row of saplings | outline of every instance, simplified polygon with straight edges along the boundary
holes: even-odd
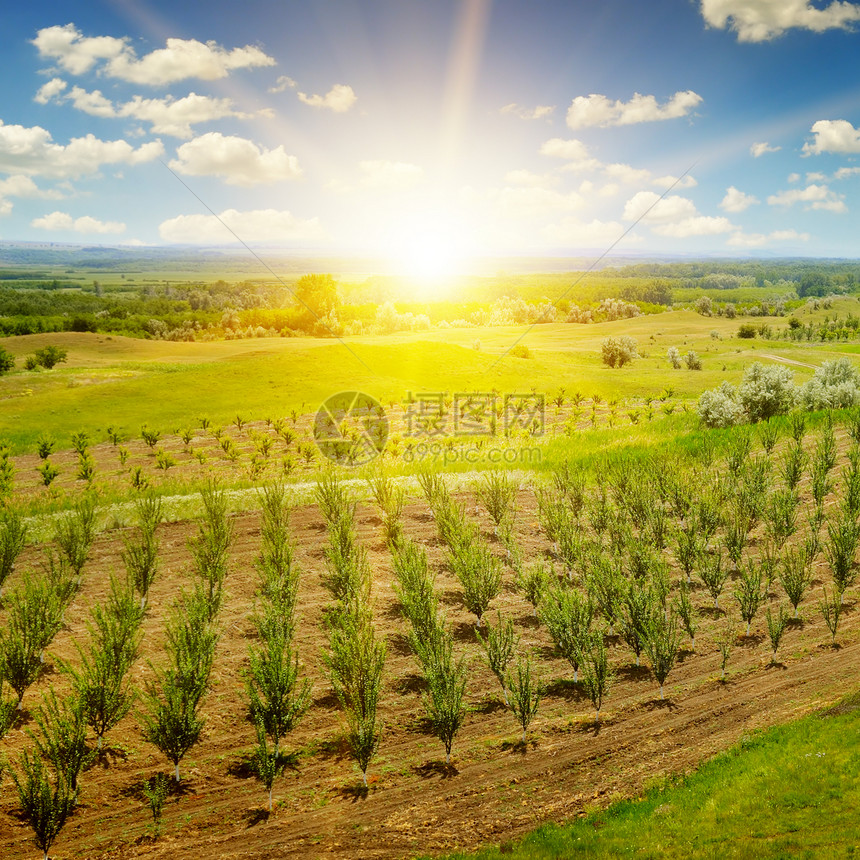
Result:
[[[636,656],[646,652],[661,690],[678,656],[681,625],[695,642],[697,613],[690,599],[690,572],[695,568],[716,604],[730,571],[721,551],[705,551],[718,525],[724,525],[726,544],[740,519],[745,536],[755,527],[767,483],[766,460],[748,457],[730,450],[727,485],[702,492],[697,504],[677,502],[687,515],[675,531],[650,521],[673,493],[650,486],[639,499],[631,489],[632,475],[617,465],[586,506],[583,475],[562,467],[554,475],[556,492],[539,493],[540,520],[570,575],[579,570],[587,589],[583,595],[566,577],[553,577],[543,562],[525,567],[509,526],[518,487],[503,473],[488,473],[476,491],[495,524],[523,592],[549,630],[558,651],[582,677],[597,718],[613,677],[604,636],[617,630]],[[135,694],[125,677],[138,652],[140,622],[159,557],[155,529],[162,516],[158,500],[146,496],[138,502],[139,530],[126,544],[127,583],[114,582],[108,605],[94,609],[88,648],[80,646],[80,668],[58,661],[72,681],[73,696],[62,702],[51,691],[36,715],[35,754],[23,753],[13,774],[21,805],[46,853],[77,800],[77,774],[101,748],[103,735],[130,711]],[[145,691],[140,719],[144,737],[162,750],[175,767],[199,738],[204,723],[199,711],[212,663],[231,532],[223,495],[212,486],[202,494],[206,513],[192,547],[197,575],[194,590],[181,596],[167,623],[167,663]],[[328,526],[326,584],[334,600],[325,614],[330,643],[326,658],[333,687],[347,717],[349,745],[364,777],[379,742],[377,707],[385,658],[385,644],[375,637],[370,606],[370,572],[365,551],[355,540],[353,503],[333,473],[320,480],[316,496]],[[269,791],[286,763],[279,744],[310,706],[309,682],[300,678],[293,638],[297,577],[288,533],[284,489],[275,485],[263,491],[260,609],[256,619],[259,642],[250,648],[247,693],[258,742],[248,763]],[[381,474],[369,480],[393,555],[399,601],[410,626],[409,638],[428,686],[424,701],[430,726],[446,747],[446,763],[465,714],[466,658],[454,655],[454,642],[422,550],[402,535],[403,489]],[[540,703],[542,687],[528,654],[516,654],[517,638],[510,619],[485,628],[481,619],[500,590],[502,565],[437,474],[419,476],[467,606],[476,616],[487,659],[524,734]],[[60,521],[56,542],[59,556],[49,552],[42,580],[27,577],[8,600],[8,625],[0,640],[0,680],[18,693],[17,701],[0,696],[5,727],[14,720],[24,692],[40,673],[43,652],[62,623],[63,611],[76,592],[93,536],[94,502],[85,496],[73,515]],[[850,454],[840,512],[828,525],[827,553],[834,576],[834,596],[822,602],[822,611],[835,639],[844,590],[852,583],[860,507],[857,449]],[[818,551],[816,530],[801,549],[743,566],[735,594],[748,629],[779,568],[779,578],[796,610],[810,579],[810,563]],[[0,522],[0,571],[6,579],[25,538],[20,518],[6,510]],[[660,555],[670,534],[676,540],[675,553],[688,576],[670,605],[668,570]],[[162,774],[144,785],[156,832],[169,782]],[[789,615],[767,612],[768,629],[775,656]],[[728,626],[719,643],[724,670],[735,633]],[[588,538],[580,520],[586,510],[597,540]],[[97,734],[96,752],[86,746],[87,725]],[[670,473],[651,464],[641,472],[665,477]],[[827,444],[828,426],[818,445],[816,464]],[[596,629],[595,615],[602,615],[607,629]]]
[[[166,660],[143,691],[134,690],[127,675],[138,655],[148,591],[159,569],[159,548],[156,529],[163,517],[160,499],[146,495],[137,501],[138,529],[126,542],[123,557],[127,571],[126,579],[113,578],[107,604],[92,609],[88,643],[76,643],[80,659],[78,665],[56,658],[57,665],[70,681],[71,694],[61,700],[51,688],[35,712],[36,730],[26,729],[34,748],[21,752],[16,765],[3,761],[14,782],[23,816],[28,820],[45,857],[78,802],[80,773],[105,751],[102,738],[141,701],[137,714],[143,738],[158,748],[174,766],[174,780],[179,784],[179,763],[200,738],[205,722],[200,710],[214,658],[232,529],[224,494],[211,484],[202,494],[205,514],[191,543],[195,574],[193,587],[179,596],[166,621]],[[268,790],[271,810],[273,784],[288,762],[279,744],[310,706],[310,681],[300,678],[293,640],[297,577],[287,530],[287,510],[283,486],[272,486],[263,493],[263,546],[257,563],[260,576],[258,611],[254,618],[259,640],[250,646],[246,681],[247,709],[256,731],[256,744],[246,763]],[[65,611],[77,592],[94,536],[95,499],[86,495],[72,514],[61,520],[57,537],[58,555],[49,550],[42,578],[24,574],[23,583],[4,600],[8,622],[0,635],[0,737],[19,720],[24,693],[44,670],[44,653],[63,624]],[[0,554],[6,579],[25,542],[26,530],[15,512],[7,509],[0,518]],[[139,787],[153,815],[152,836],[158,836],[163,805],[170,790],[169,778],[160,773]],[[95,750],[87,741],[88,728],[96,734]]]

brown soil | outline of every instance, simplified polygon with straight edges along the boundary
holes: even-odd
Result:
[[[389,645],[382,709],[385,732],[366,793],[342,742],[342,719],[323,673],[321,656],[326,640],[319,621],[328,597],[320,582],[325,531],[316,507],[296,508],[291,523],[302,572],[296,637],[304,668],[314,681],[314,705],[285,745],[296,753],[295,764],[275,785],[276,811],[265,815],[266,793],[241,765],[254,740],[252,726],[246,721],[242,678],[252,626],[260,520],[257,513],[237,515],[231,567],[211,688],[201,706],[207,722],[202,742],[182,761],[182,786],[165,804],[163,834],[155,843],[148,837],[149,813],[138,793],[142,780],[171,769],[162,755],[142,739],[133,713],[107,736],[107,751],[81,777],[81,802],[51,851],[55,858],[185,857],[190,859],[291,857],[396,858],[510,840],[546,821],[563,821],[619,795],[632,796],[651,780],[691,768],[749,732],[811,712],[856,689],[860,656],[860,616],[851,597],[835,649],[816,606],[828,571],[819,559],[814,587],[800,608],[805,620],[791,625],[774,666],[761,613],[749,638],[739,637],[730,659],[728,680],[722,683],[714,634],[724,623],[718,612],[704,611],[695,654],[686,651],[669,677],[663,702],[649,669],[634,667],[629,650],[614,640],[610,652],[619,673],[598,724],[568,665],[552,655],[550,639],[514,588],[512,571],[506,570],[503,595],[492,605],[513,616],[524,645],[534,649],[549,689],[523,748],[512,715],[502,706],[499,686],[482,660],[472,618],[462,607],[457,584],[444,567],[444,553],[425,502],[413,499],[404,510],[405,533],[426,545],[460,649],[470,656],[468,699],[472,710],[454,746],[453,766],[445,768],[443,746],[424,729],[418,666],[404,644],[406,628],[394,599],[390,558],[381,538],[381,520],[372,506],[358,506],[359,539],[368,547],[375,578],[375,624]],[[66,627],[55,639],[43,678],[25,694],[23,720],[0,744],[13,763],[34,724],[32,713],[46,689],[66,690],[66,681],[55,669],[53,656],[75,660],[74,639],[84,640],[90,607],[106,598],[110,571],[121,571],[122,532],[112,531],[98,538]],[[171,523],[161,527],[162,565],[144,622],[143,654],[133,669],[135,681],[142,685],[162,658],[164,619],[172,600],[189,581],[190,556],[187,544],[197,528],[194,523]],[[30,828],[18,815],[15,792],[7,775],[0,790],[0,856],[9,860],[36,856]],[[548,551],[530,493],[522,492],[516,532],[529,558]],[[469,497],[467,511],[502,555],[488,520]],[[43,548],[28,547],[10,586],[24,570],[38,568]],[[730,582],[721,601],[736,613]],[[693,598],[704,609],[711,601],[698,590]]]

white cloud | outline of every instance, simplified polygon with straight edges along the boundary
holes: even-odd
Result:
[[[117,234],[125,231],[126,225],[120,222],[104,222],[89,216],[82,216],[75,219],[67,213],[56,211],[42,217],[34,219],[31,223],[31,227],[52,231],[67,231],[88,234]]]
[[[59,190],[40,190],[30,177],[22,175],[14,175],[0,180],[0,197],[12,197],[46,199],[62,199],[65,195]]]
[[[615,126],[672,119],[685,116],[703,101],[702,97],[690,90],[676,92],[667,103],[660,105],[654,96],[635,93],[629,102],[612,101],[604,95],[594,94],[574,98],[567,112],[567,125],[573,129],[596,126],[602,127]]]
[[[693,202],[687,198],[676,195],[667,196],[662,198],[653,191],[640,191],[627,201],[622,218],[627,221],[641,221],[652,226],[654,233],[664,236],[679,238],[687,238],[693,236],[712,235],[734,231],[738,229],[725,217],[704,216],[699,214]]]
[[[750,146],[750,151],[754,158],[758,158],[765,154],[780,151],[781,147],[779,146],[772,146],[767,142],[755,142]]]
[[[248,114],[243,114],[234,110],[231,98],[214,98],[190,92],[186,97],[174,100],[170,96],[160,99],[145,99],[137,95],[129,102],[121,106],[117,112],[118,116],[128,117],[151,123],[153,132],[184,138],[192,137],[192,125],[228,117],[247,118]]]
[[[335,84],[324,96],[318,95],[308,95],[302,92],[297,93],[300,101],[312,107],[329,109],[337,113],[347,112],[356,102],[357,98],[351,86],[342,84]]]
[[[774,39],[790,29],[797,28],[820,32],[833,28],[850,29],[854,22],[860,21],[860,6],[854,3],[835,0],[823,8],[819,8],[806,0],[701,0],[701,12],[708,25],[719,28],[729,28],[735,31],[740,42],[760,42]]]
[[[55,77],[41,86],[35,96],[34,101],[43,105],[47,104],[59,95],[68,86],[67,82],[60,78]]]
[[[278,242],[311,241],[325,238],[317,218],[303,220],[293,216],[290,212],[271,209],[244,211],[229,209],[217,215],[181,215],[163,222],[159,226],[159,234],[164,241],[187,244],[222,244],[236,241],[236,237],[245,242]]]
[[[275,85],[274,85],[267,90],[271,94],[275,94],[286,91],[288,89],[295,89],[297,86],[297,82],[293,79],[287,76],[279,76],[276,81]]]
[[[860,167],[841,167],[835,173],[832,179],[840,180],[860,174]]]
[[[681,189],[696,187],[698,184],[696,179],[691,174],[687,174],[680,178],[670,175],[654,178],[650,183],[654,185],[666,189],[674,187]]]
[[[801,177],[799,173],[790,173],[786,180],[790,183],[795,183],[799,181]]]
[[[515,103],[511,103],[504,106],[499,110],[503,114],[511,114],[525,120],[538,120],[549,116],[555,111],[555,106],[547,105],[539,105],[533,108],[528,108]]]
[[[60,67],[72,74],[80,75],[90,70],[98,61],[116,58],[124,51],[129,50],[126,40],[107,36],[95,37],[83,37],[73,23],[62,26],[53,26],[39,30],[36,37],[32,42],[36,47],[41,57],[56,61]]]
[[[668,237],[679,238],[687,238],[695,236],[715,235],[734,231],[738,228],[723,216],[706,216],[698,215],[693,217],[685,218],[677,222],[657,225],[653,228],[655,233]]]
[[[75,85],[65,98],[71,101],[75,108],[90,115],[104,117],[116,117],[117,113],[111,101],[104,96],[99,90],[89,92]]]
[[[810,239],[810,234],[806,233],[801,233],[792,229],[787,230],[776,231],[766,234],[756,233],[746,234],[740,231],[732,235],[727,241],[728,245],[739,247],[760,247],[774,242],[797,241],[805,242]]]
[[[670,223],[698,215],[695,205],[688,199],[674,194],[661,199],[659,195],[651,191],[640,191],[627,201],[622,216],[624,220],[633,221],[641,220],[646,223]]]
[[[806,181],[809,185],[811,183],[821,182],[825,182],[829,179],[825,174],[818,172],[810,172],[806,174]]]
[[[848,210],[844,202],[844,195],[831,191],[826,185],[812,184],[803,189],[793,189],[769,196],[767,200],[768,205],[790,207],[797,203],[803,203],[806,210],[824,210],[842,214]]]
[[[361,185],[366,188],[388,191],[400,191],[413,188],[423,180],[425,171],[419,166],[405,162],[382,160],[366,160],[359,163],[359,167],[362,173]]]
[[[222,177],[228,185],[248,186],[298,178],[302,172],[295,156],[286,154],[283,145],[271,150],[261,148],[251,141],[237,136],[225,136],[215,131],[196,138],[180,146],[177,151],[177,158],[169,163],[170,168],[185,175]]]
[[[743,212],[751,206],[760,202],[755,196],[747,194],[739,190],[735,186],[730,186],[727,190],[725,195],[719,206],[725,211],[735,213]]]
[[[852,154],[860,152],[860,129],[856,129],[851,123],[845,120],[819,120],[812,125],[811,131],[815,136],[814,142],[804,144],[802,152],[806,155],[827,153],[836,153]]]
[[[248,45],[228,50],[213,42],[202,43],[193,39],[187,40],[175,38],[166,39],[166,48],[157,49],[139,58],[127,39],[102,36],[86,37],[72,24],[41,29],[33,41],[41,57],[55,61],[64,71],[79,75],[91,70],[98,62],[105,61],[101,71],[107,76],[134,83],[149,85],[163,85],[190,78],[209,80],[222,79],[235,69],[274,66],[276,61],[257,47]]]
[[[245,119],[250,115],[234,111],[232,99],[226,98],[217,98],[191,93],[178,99],[168,96],[161,98],[147,98],[137,95],[127,102],[115,105],[98,90],[89,92],[75,85],[67,94],[60,88],[55,87],[48,93],[43,94],[44,104],[51,98],[58,101],[69,101],[77,109],[90,115],[105,117],[130,118],[150,123],[153,132],[187,139],[192,136],[192,125],[229,117]]]
[[[623,235],[625,228],[622,224],[616,221],[603,222],[596,219],[586,223],[575,218],[569,217],[547,227],[543,233],[546,240],[553,245],[569,246],[575,248],[605,248],[613,244]],[[625,243],[632,243],[640,241],[638,237],[630,234],[624,238]]]
[[[39,126],[27,127],[16,125],[5,125],[0,119],[0,172],[54,178],[75,178],[96,173],[104,165],[114,165],[121,164],[134,165],[151,161],[161,156],[164,150],[160,140],[145,143],[136,149],[124,140],[103,141],[90,134],[80,138],[74,138],[66,145],[54,143],[49,132]]]

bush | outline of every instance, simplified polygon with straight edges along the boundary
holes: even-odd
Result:
[[[701,359],[695,351],[690,350],[684,358],[685,362],[689,370],[702,370],[702,363]]]
[[[826,361],[816,370],[812,377],[800,390],[800,397],[804,405],[811,410],[841,408],[847,408],[860,402],[860,372],[846,356],[836,360]]]
[[[611,367],[621,367],[630,362],[637,357],[637,344],[636,340],[628,336],[622,336],[620,337],[608,337],[603,340],[602,345],[602,357],[603,363]]]
[[[667,350],[667,358],[673,368],[678,370],[682,365],[682,359],[679,351],[676,347],[672,346]]]
[[[786,413],[794,406],[796,395],[792,371],[785,367],[775,366],[766,367],[757,361],[747,369],[738,390],[738,398],[751,422],[766,420],[774,416]]]
[[[511,356],[524,359],[528,359],[532,357],[530,350],[525,344],[516,344],[510,351]]]
[[[743,323],[738,330],[738,337],[744,339],[752,339],[756,337],[756,327],[750,323]]]
[[[55,365],[67,361],[67,350],[51,345],[38,350],[34,354],[37,364],[47,369],[52,369]]]
[[[14,368],[15,362],[14,356],[3,348],[0,346],[0,375],[10,371]]]
[[[707,427],[727,427],[741,422],[743,418],[743,408],[738,401],[736,389],[725,381],[718,389],[707,390],[700,396],[697,408],[699,417]]]

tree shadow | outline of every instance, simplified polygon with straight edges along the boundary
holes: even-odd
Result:
[[[474,643],[476,639],[476,635],[477,629],[475,624],[464,621],[454,623],[452,632],[455,640],[460,642],[469,643]]]
[[[583,701],[587,698],[579,683],[572,680],[563,678],[553,680],[544,687],[544,696],[551,698],[559,698],[569,702]]]
[[[726,613],[724,609],[712,606],[699,607],[699,614],[707,618],[714,619],[718,619],[724,617]]]
[[[426,779],[434,776],[438,776],[442,779],[449,779],[455,776],[459,775],[459,771],[454,764],[445,762],[440,760],[434,760],[412,767],[413,772],[420,777]]]
[[[347,759],[350,755],[349,743],[345,735],[341,735],[334,738],[316,740],[311,746],[312,752],[323,758],[332,759],[338,761]]]
[[[628,664],[617,669],[616,673],[619,679],[632,681],[650,679],[651,675],[650,669],[645,665]]]
[[[338,794],[345,799],[350,800],[353,804],[361,800],[366,800],[370,792],[370,788],[362,783],[343,787],[339,789]]]
[[[537,629],[540,625],[540,619],[532,613],[521,616],[515,620],[519,626],[530,629]]]
[[[414,694],[424,692],[429,688],[425,678],[417,673],[410,673],[399,678],[394,685],[398,694],[403,695]]]
[[[268,822],[271,814],[267,807],[256,807],[246,810],[242,817],[243,817],[247,829],[254,827],[263,822]]]
[[[312,706],[316,708],[335,709],[340,705],[336,695],[330,691],[313,699]]]
[[[743,634],[737,637],[736,644],[740,647],[758,647],[765,639],[765,635],[752,633],[750,634]]]
[[[525,742],[520,737],[513,741],[503,741],[500,745],[500,749],[504,752],[508,752],[524,756],[531,749],[537,749],[538,745],[537,740],[527,738]]]
[[[413,654],[413,650],[408,638],[405,634],[399,632],[389,633],[386,638],[392,651],[399,656],[409,656]]]
[[[772,669],[787,670],[787,665],[780,661],[778,661],[773,657],[765,668],[766,671],[770,671]]]
[[[488,715],[500,711],[508,710],[502,698],[494,696],[487,696],[477,705],[472,708],[474,712],[484,715]]]
[[[658,698],[650,700],[641,703],[642,709],[650,712],[662,710],[670,711],[674,711],[678,709],[678,705],[673,702],[671,698],[665,698],[663,699]]]

